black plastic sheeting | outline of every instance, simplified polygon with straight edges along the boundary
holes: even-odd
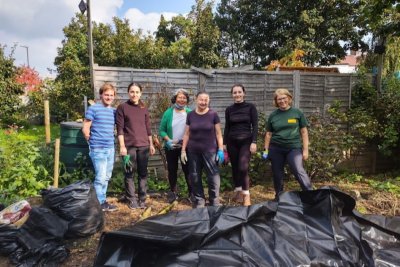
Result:
[[[288,192],[281,194],[278,203],[270,201],[246,207],[211,207],[175,212],[149,218],[129,228],[103,234],[100,241],[94,266],[257,266],[400,266],[400,230],[399,217],[364,216],[354,211],[355,200],[349,196],[332,188],[324,188],[319,190],[300,192]]]

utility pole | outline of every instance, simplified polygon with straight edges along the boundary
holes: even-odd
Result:
[[[87,12],[87,18],[88,38],[88,42],[89,62],[90,74],[91,88],[94,94],[94,72],[93,67],[94,63],[93,48],[92,31],[91,14],[90,0],[86,0],[86,3],[82,0],[81,1],[79,5],[79,8],[84,15],[85,11]]]
[[[22,47],[26,49],[27,59],[27,66],[30,67],[29,58],[29,47],[27,46],[21,46],[23,45],[19,46]]]

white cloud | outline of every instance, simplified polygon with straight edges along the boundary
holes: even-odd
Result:
[[[128,9],[124,16],[124,17],[128,19],[131,27],[136,30],[141,29],[144,34],[152,34],[156,31],[159,24],[160,18],[162,14],[166,20],[170,20],[173,16],[177,16],[179,14],[170,12],[156,13],[149,13],[145,14],[143,13],[139,10],[135,8],[130,8],[132,9]]]
[[[55,69],[54,60],[57,55],[57,47],[61,47],[61,42],[64,37],[63,28],[67,26],[75,16],[75,13],[80,12],[78,5],[81,0],[0,0],[0,45],[7,45],[5,52],[8,55],[12,46],[18,44],[14,52],[15,64],[19,66],[27,63],[26,49],[20,46],[28,46],[30,66],[39,72],[42,77],[49,76],[48,68]],[[176,13],[167,12],[163,13],[151,13],[144,14],[140,10],[132,8],[127,11],[124,17],[128,19],[132,28],[136,30],[142,29],[144,34],[147,33],[153,34],[157,29],[161,14],[168,20],[177,15]],[[112,24],[112,18],[117,15],[118,10],[122,8],[123,2],[129,0],[91,0],[91,13],[93,21]]]

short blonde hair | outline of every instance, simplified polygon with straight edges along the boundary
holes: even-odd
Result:
[[[289,99],[289,105],[293,104],[292,103],[293,98],[292,94],[288,91],[289,90],[284,88],[281,88],[277,89],[274,93],[274,98],[273,103],[275,107],[279,107],[277,101],[277,97],[280,95],[286,95]]]
[[[116,91],[117,91],[115,87],[115,85],[114,87],[111,83],[107,83],[107,82],[105,83],[101,86],[99,90],[99,94],[102,95],[104,92],[109,91],[109,90],[114,92],[114,95],[116,95]]]

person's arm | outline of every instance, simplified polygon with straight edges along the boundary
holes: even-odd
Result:
[[[301,136],[302,138],[303,150],[302,155],[303,153],[303,160],[307,160],[309,156],[309,143],[308,132],[307,127],[304,127],[300,129]]]
[[[159,133],[162,139],[166,141],[169,141],[170,139],[167,133],[167,122],[168,122],[167,118],[167,114],[168,110],[166,111],[165,111],[161,120],[159,129]]]
[[[223,150],[223,140],[221,128],[220,123],[216,123],[218,124],[215,124],[216,139],[217,139],[218,150]]]
[[[226,149],[226,146],[229,133],[230,129],[230,121],[229,108],[230,107],[226,108],[225,113],[225,125],[223,137],[223,141],[224,149]]]
[[[252,154],[256,153],[257,149],[257,145],[258,129],[258,113],[256,107],[253,105],[251,105],[250,114],[251,118],[252,130],[252,143],[250,147],[250,151]]]
[[[123,156],[127,155],[127,149],[125,145],[124,139],[124,135],[118,135],[118,139],[120,148],[120,155]]]
[[[182,147],[182,152],[186,152],[186,148],[188,143],[190,132],[189,127],[187,124],[185,127],[185,131],[183,136]]]
[[[124,129],[125,125],[124,112],[122,108],[123,106],[121,105],[119,106],[118,107],[116,113],[116,122],[117,134],[120,150],[120,155],[123,156],[127,155],[127,151],[124,140]]]
[[[269,149],[270,141],[272,136],[272,132],[268,132],[268,130],[265,135],[264,144],[264,150],[268,150]]]
[[[90,136],[90,130],[92,123],[92,121],[87,119],[85,119],[83,123],[82,131],[83,135],[87,142],[88,140],[89,142]]]
[[[151,134],[149,137],[148,135],[150,147],[150,155],[154,155],[155,153],[155,148],[153,142]]]
[[[150,155],[154,155],[155,153],[155,149],[153,143],[152,137],[151,126],[150,116],[148,111],[146,108],[145,117],[145,125],[149,142]]]

